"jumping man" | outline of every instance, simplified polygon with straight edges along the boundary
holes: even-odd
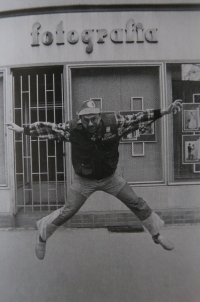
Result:
[[[156,110],[150,109],[144,111],[136,114],[123,116],[118,114],[101,112],[99,108],[96,107],[94,101],[87,100],[82,103],[82,107],[78,113],[78,118],[61,124],[57,124],[46,122],[37,122],[25,127],[20,127],[13,123],[7,124],[10,130],[35,137],[44,138],[51,140],[59,140],[65,142],[70,142],[72,146],[72,162],[75,173],[74,181],[67,195],[67,200],[65,205],[37,222],[38,231],[35,250],[38,259],[43,259],[45,255],[46,245],[47,239],[53,234],[56,229],[75,215],[91,194],[98,190],[103,191],[116,197],[124,203],[139,219],[152,236],[154,242],[161,245],[165,250],[171,250],[174,248],[172,243],[160,233],[160,228],[164,225],[164,221],[154,212],[142,198],[137,196],[132,189],[127,183],[116,171],[119,158],[119,154],[118,149],[120,140],[124,135],[132,132],[140,128],[141,123],[146,123],[153,122],[166,114],[175,113],[181,110],[181,100],[176,100],[169,106],[165,108]]]

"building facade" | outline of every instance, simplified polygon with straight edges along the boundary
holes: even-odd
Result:
[[[3,4],[0,14],[0,33],[1,40],[0,55],[0,130],[0,166],[0,226],[20,226],[25,223],[31,226],[36,218],[63,205],[74,174],[71,163],[71,152],[70,145],[59,142],[27,137],[7,130],[4,124],[12,121],[22,126],[38,121],[46,121],[60,123],[75,117],[82,100],[93,99],[103,111],[112,111],[128,114],[150,108],[161,108],[167,106],[178,98],[183,99],[183,109],[181,113],[164,117],[147,129],[144,134],[137,131],[122,139],[120,146],[119,172],[130,184],[138,195],[143,197],[168,223],[192,223],[200,221],[200,95],[200,6],[198,1],[115,1],[86,1],[81,5],[76,1],[63,1],[41,1],[34,5],[27,1]],[[113,224],[133,224],[135,219],[120,201],[102,192],[92,195],[77,215],[67,225],[72,226],[98,227]]]

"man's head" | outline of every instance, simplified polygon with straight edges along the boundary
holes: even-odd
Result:
[[[87,100],[82,103],[81,109],[78,113],[78,115],[81,119],[83,127],[90,133],[95,133],[100,124],[101,117],[100,116],[100,109],[96,107],[95,102],[91,100]]]

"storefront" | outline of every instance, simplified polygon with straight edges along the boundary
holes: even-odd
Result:
[[[135,132],[123,138],[120,144],[120,161],[118,170],[131,185],[137,194],[147,200],[150,206],[160,213],[167,223],[191,223],[200,221],[199,182],[200,176],[200,32],[199,5],[176,2],[172,5],[166,1],[165,5],[140,5],[132,3],[104,6],[101,2],[95,6],[70,6],[40,7],[29,9],[24,6],[16,13],[9,11],[1,13],[0,99],[1,130],[0,135],[1,168],[0,177],[0,211],[2,218],[2,226],[12,224],[18,220],[13,218],[23,214],[26,219],[54,210],[63,205],[68,188],[73,180],[74,174],[71,163],[71,152],[69,144],[14,134],[3,125],[11,120],[20,125],[26,125],[39,120],[60,123],[75,117],[82,100],[93,99],[102,111],[129,114],[149,108],[161,108],[167,106],[177,98],[183,99],[183,109],[181,113],[162,118],[148,128],[145,133]],[[118,200],[103,193],[99,192],[92,195],[80,211],[74,226],[108,226],[108,218],[115,223],[127,224],[133,221],[127,209]]]

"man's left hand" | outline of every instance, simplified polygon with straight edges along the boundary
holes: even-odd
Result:
[[[182,100],[180,99],[175,100],[172,104],[171,104],[167,107],[161,110],[161,114],[162,116],[166,114],[169,114],[173,112],[175,115],[178,112],[180,112],[182,107]]]

